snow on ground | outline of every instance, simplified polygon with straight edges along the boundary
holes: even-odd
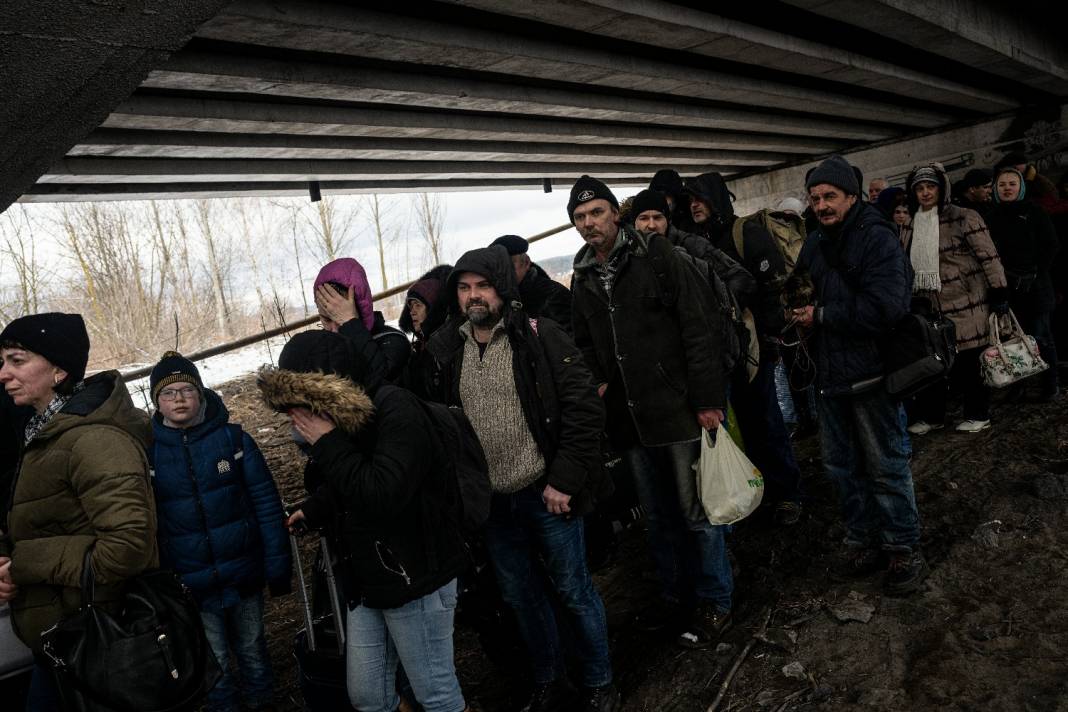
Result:
[[[281,335],[276,337],[247,346],[243,348],[197,361],[196,365],[205,386],[210,388],[255,371],[264,364],[276,364],[278,356],[290,336]],[[149,377],[142,378],[128,382],[127,387],[136,405],[146,410],[153,410],[149,393]],[[151,364],[130,364],[120,368],[120,372],[128,372]]]

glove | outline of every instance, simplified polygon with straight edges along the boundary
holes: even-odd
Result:
[[[1010,306],[1008,302],[999,302],[997,303],[991,304],[991,310],[999,316],[1003,316],[1007,315],[1010,311]]]
[[[987,296],[991,311],[1000,316],[1008,314],[1009,310],[1009,292],[1008,288],[1002,287],[993,287],[989,288]]]

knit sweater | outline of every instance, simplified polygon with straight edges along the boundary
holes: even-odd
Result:
[[[512,349],[501,322],[494,328],[490,340],[481,356],[470,323],[465,321],[460,328],[465,340],[459,388],[464,411],[478,436],[486,456],[492,489],[496,493],[514,493],[539,479],[545,473],[545,461],[529,429],[515,384]]]

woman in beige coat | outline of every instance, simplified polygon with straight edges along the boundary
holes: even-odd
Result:
[[[950,204],[949,183],[942,164],[933,163],[913,170],[906,182],[911,218],[902,228],[901,238],[915,272],[913,289],[914,300],[949,318],[955,325],[958,353],[948,383],[937,384],[917,394],[910,408],[910,433],[921,435],[944,426],[948,389],[951,384],[962,394],[964,420],[956,426],[957,431],[974,433],[989,428],[990,390],[982,381],[978,358],[988,342],[988,318],[991,312],[1006,313],[1008,309],[1006,282],[1002,265],[983,219],[974,211]]]

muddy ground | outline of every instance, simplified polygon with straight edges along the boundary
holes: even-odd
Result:
[[[687,712],[705,710],[715,698],[726,672],[771,611],[767,637],[778,644],[758,643],[739,669],[720,710],[962,710],[1047,712],[1068,709],[1068,533],[1068,398],[1051,405],[996,404],[994,428],[976,435],[958,434],[949,429],[916,439],[913,469],[923,529],[923,547],[933,570],[924,591],[902,600],[883,596],[877,581],[843,584],[832,582],[826,574],[842,533],[832,491],[822,472],[816,438],[797,444],[809,499],[803,521],[793,528],[776,530],[759,514],[737,527],[731,541],[737,569],[736,623],[718,650],[685,651],[654,635],[637,633],[628,625],[632,615],[655,596],[640,525],[623,533],[614,563],[597,573],[596,582],[606,602],[616,676],[626,712],[650,710]],[[283,419],[259,407],[251,376],[219,388],[237,420],[259,441],[286,498],[300,497],[302,464]],[[457,661],[467,697],[485,711],[510,710],[509,691],[517,688],[483,653],[472,630],[457,625]],[[302,623],[295,595],[269,602],[268,631],[282,709],[301,709],[291,639]],[[804,669],[789,678],[782,669],[795,662]],[[868,619],[841,622],[838,617]]]

